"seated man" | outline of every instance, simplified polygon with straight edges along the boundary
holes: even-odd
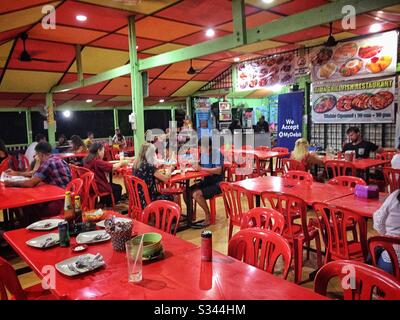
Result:
[[[40,163],[40,165],[36,172],[32,171],[26,172],[17,172],[12,170],[8,170],[7,173],[11,175],[18,175],[28,177],[31,179],[20,181],[6,181],[5,186],[31,188],[36,186],[42,182],[48,184],[55,185],[64,189],[71,180],[72,177],[70,169],[66,162],[55,155],[51,155],[52,148],[50,144],[46,142],[39,142],[35,148],[36,155]],[[34,209],[35,213],[43,215],[51,216],[59,214],[63,207],[64,199],[43,204],[27,207],[24,208],[24,212],[28,209]],[[30,212],[29,212],[29,214],[35,214]]]
[[[343,147],[342,152],[351,151],[355,151],[356,158],[363,158],[365,159],[370,158],[370,153],[371,151],[375,152],[380,153],[384,151],[384,149],[369,141],[366,141],[362,138],[359,127],[349,127],[346,132],[347,135],[352,142],[346,143]]]
[[[206,200],[211,198],[221,193],[219,183],[223,181],[224,177],[223,169],[224,161],[223,155],[218,151],[220,150],[212,149],[212,142],[211,138],[205,136],[199,140],[200,152],[200,166],[194,169],[199,170],[201,169],[212,173],[212,175],[207,176],[200,182],[191,187],[193,199],[198,203],[205,213],[205,221],[201,224],[194,224],[193,228],[203,228],[209,226],[211,221],[211,214]]]

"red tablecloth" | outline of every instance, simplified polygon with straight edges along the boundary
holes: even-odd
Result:
[[[372,218],[374,212],[380,208],[387,196],[388,195],[384,193],[380,193],[379,199],[368,199],[356,197],[354,194],[343,197],[338,199],[326,201],[328,204],[342,207],[347,208],[366,218]]]
[[[242,181],[234,182],[235,185],[241,186],[255,195],[261,195],[262,192],[267,191],[287,193],[301,198],[309,205],[318,201],[322,202],[339,198],[353,194],[353,193],[349,188],[314,182],[310,184],[280,177],[274,176],[264,176],[259,178],[247,179]]]
[[[114,251],[110,241],[99,244],[90,245],[86,253],[100,253],[104,258],[106,266],[100,269],[84,274],[73,277],[64,276],[56,270],[55,287],[52,292],[59,297],[65,299],[325,299],[310,290],[274,276],[231,258],[225,256],[214,251],[213,263],[201,263],[200,256],[200,249],[194,245],[179,238],[162,232],[135,220],[134,231],[138,233],[151,232],[160,232],[163,237],[162,241],[165,252],[165,259],[143,265],[143,281],[137,284],[128,283],[127,265],[125,253]],[[41,272],[44,266],[51,266],[75,255],[70,248],[55,247],[44,250],[28,247],[25,242],[44,233],[20,229],[4,233],[4,237],[14,249],[32,268],[41,279],[49,272]]]
[[[59,187],[52,185],[44,184],[31,188],[27,188],[5,187],[1,183],[0,190],[0,208],[1,210],[5,209],[16,208],[25,206],[57,200],[63,199],[65,195],[65,190]]]

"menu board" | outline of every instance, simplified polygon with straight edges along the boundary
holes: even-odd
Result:
[[[388,78],[351,82],[344,82],[317,84],[312,84],[312,121],[315,123],[390,123],[394,122],[395,114],[395,77]]]
[[[232,119],[232,117],[231,106],[229,102],[219,102],[219,121],[231,121]]]
[[[296,60],[293,52],[283,54],[279,54],[254,61],[243,62],[236,65],[237,81],[237,86],[236,91],[242,91],[259,89],[263,89],[278,84],[284,85],[289,84],[293,84],[295,80],[294,71],[295,73],[295,64]]]
[[[345,42],[341,42],[334,47],[319,46],[310,51],[311,75],[312,82],[317,82],[345,80],[351,80],[370,77],[379,77],[396,73],[397,56],[398,36],[397,31],[391,31],[364,38]]]

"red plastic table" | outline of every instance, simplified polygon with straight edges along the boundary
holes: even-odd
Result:
[[[65,195],[65,190],[57,186],[45,184],[30,188],[5,187],[4,184],[0,183],[0,210],[15,208],[41,203],[49,202],[51,201],[63,199]]]
[[[339,198],[353,194],[353,193],[349,188],[316,182],[309,184],[295,180],[274,176],[265,176],[261,177],[234,182],[233,184],[240,186],[257,196],[260,196],[262,192],[268,191],[285,193],[299,197],[305,201],[309,205],[318,201],[322,202]]]
[[[56,155],[62,159],[77,158],[84,158],[89,154],[87,153],[61,153]]]
[[[381,166],[390,162],[389,160],[373,159],[367,158],[369,159],[354,159],[352,162],[352,163],[358,171],[359,170],[366,170],[373,167]],[[328,160],[338,160],[338,159],[329,159],[328,157],[324,156],[325,157],[320,157],[322,158],[324,162]],[[343,159],[339,159],[342,160],[344,161]]]
[[[191,200],[190,180],[195,179],[202,178],[211,175],[211,173],[205,170],[201,170],[197,171],[191,171],[187,172],[184,174],[178,174],[174,175],[169,179],[168,183],[172,183],[172,184],[180,182],[185,182],[185,198]],[[186,228],[191,226],[192,224],[193,212],[193,208],[192,201],[188,201],[186,205],[187,209],[187,215]],[[180,226],[179,230],[184,230]]]
[[[366,218],[373,218],[373,213],[379,209],[388,195],[385,193],[380,193],[379,199],[368,199],[356,197],[354,194],[333,200],[326,201],[327,204],[347,208]]]
[[[162,241],[166,258],[143,265],[143,279],[139,284],[128,283],[127,265],[125,252],[114,251],[110,241],[95,245],[90,245],[86,252],[94,254],[99,253],[105,258],[106,266],[94,271],[73,277],[65,276],[55,270],[55,287],[51,292],[61,299],[142,299],[172,300],[177,299],[290,299],[306,300],[327,299],[310,290],[299,286],[214,251],[212,262],[201,263],[199,248],[192,244],[176,237],[135,221],[133,230],[138,233],[151,232],[161,233],[163,237]],[[55,247],[44,250],[28,247],[25,241],[44,233],[20,229],[4,233],[4,237],[19,255],[24,259],[40,278],[48,276],[48,269],[42,270],[46,266],[52,266],[61,261],[76,255],[70,248]]]

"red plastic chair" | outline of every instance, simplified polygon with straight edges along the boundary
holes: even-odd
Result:
[[[278,234],[271,231],[259,228],[252,228],[238,231],[230,240],[228,246],[228,255],[238,260],[243,261],[248,264],[267,272],[273,274],[276,266],[277,260],[282,256],[283,264],[283,278],[287,278],[290,267],[292,256],[290,246],[286,239]]]
[[[398,189],[400,189],[400,169],[396,169],[389,167],[384,167],[383,170],[386,187],[388,193],[391,193]]]
[[[307,204],[302,199],[295,196],[282,193],[268,192],[264,192],[260,195],[265,207],[268,204],[274,209],[283,215],[286,223],[284,231],[282,234],[289,242],[293,247],[294,254],[295,280],[296,284],[300,282],[302,278],[303,254],[303,247],[305,243],[307,246],[307,258],[309,258],[310,244],[314,239],[317,252],[317,262],[318,266],[322,266],[322,258],[320,238],[318,230],[312,226],[307,224]],[[300,224],[295,223],[295,219],[300,218]]]
[[[274,175],[278,175],[278,173],[284,174],[283,167],[283,159],[289,156],[289,149],[284,147],[275,147],[271,149],[271,151],[276,152],[283,154],[285,154],[285,156],[279,156],[277,157],[275,162],[275,166],[273,169],[273,171]]]
[[[243,215],[242,219],[241,230],[249,228],[259,228],[269,230],[281,235],[283,232],[285,224],[285,220],[283,215],[277,211],[273,209],[269,208],[263,208],[257,207],[252,209],[247,213]]]
[[[282,170],[283,168],[282,174],[284,174],[288,172],[289,171],[306,171],[306,166],[305,168],[304,164],[299,161],[292,159],[288,158],[284,158],[283,160],[282,158]]]
[[[71,180],[66,187],[66,191],[70,191],[72,197],[78,196],[82,197],[83,181],[81,178],[78,178]]]
[[[7,171],[5,170],[9,169],[9,162],[10,158],[9,157],[5,159],[0,163],[0,175],[3,171]]]
[[[94,179],[94,173],[92,172],[88,172],[80,176],[80,178],[83,182],[81,202],[83,212],[84,211],[93,209],[94,208],[90,208],[90,198],[89,196],[91,188],[92,182]]]
[[[334,178],[333,178],[328,181],[328,184],[335,185],[337,185],[347,187],[353,189],[354,189],[356,184],[363,185],[367,185],[365,181],[361,178],[356,177],[352,176],[338,176]]]
[[[247,202],[248,210],[254,208],[254,203],[252,194],[243,188],[239,187],[227,182],[221,182],[220,187],[222,191],[224,202],[225,209],[229,216],[230,220],[229,227],[228,240],[232,238],[233,227],[235,225],[240,227],[242,222],[242,218],[246,211],[243,210],[242,202],[241,199],[243,195],[247,198]]]
[[[78,169],[79,167],[75,165],[71,164],[69,164],[70,170],[71,170],[72,178],[73,179],[79,178],[79,171]]]
[[[181,208],[181,200],[180,195],[184,193],[186,191],[185,190],[184,186],[180,183],[167,183],[159,181],[157,181],[157,189],[160,194],[176,196],[178,196],[179,201],[179,205]]]
[[[326,161],[325,162],[325,168],[326,176],[329,177],[329,173],[331,172],[334,178],[338,176],[355,176],[356,172],[355,166],[354,166],[352,162],[343,160],[328,160]]]
[[[175,235],[177,231],[178,226],[181,214],[181,208],[175,203],[170,201],[164,200],[159,200],[152,202],[144,209],[143,214],[143,223],[149,224],[149,220],[154,220],[154,227],[168,233]]]
[[[368,239],[368,244],[369,252],[372,258],[373,264],[375,266],[377,266],[377,258],[375,253],[377,248],[382,248],[386,250],[390,259],[393,269],[393,276],[400,281],[400,268],[397,254],[393,246],[395,245],[400,248],[400,237],[382,236],[376,236]]]
[[[303,181],[310,184],[313,183],[313,177],[309,172],[294,170],[290,170],[283,175],[283,178],[288,179],[298,180]]]
[[[376,155],[376,159],[391,161],[395,154],[396,155],[398,152],[394,150],[392,151],[385,151],[379,154],[378,152]],[[390,167],[390,161],[389,163],[384,165],[386,168],[386,166]]]
[[[112,161],[113,159],[112,153],[111,152],[111,148],[112,148],[109,144],[105,144],[104,146],[105,150],[104,157],[105,161]]]
[[[317,202],[312,205],[317,217],[316,221],[321,232],[325,245],[326,250],[325,259],[325,263],[326,263],[332,260],[355,260],[364,262],[366,260],[368,252],[367,241],[367,227],[365,219],[361,216],[348,209],[334,206],[330,206],[321,202]],[[353,238],[351,241],[348,237],[348,231],[353,230]]]
[[[95,179],[93,179],[91,186],[93,193],[91,191],[89,194],[89,205],[91,210],[95,208],[96,207],[96,203],[98,199],[105,196],[109,196],[111,197],[112,205],[113,210],[115,211],[115,199],[112,191],[110,192],[100,192],[99,190]]]
[[[329,282],[332,278],[337,277],[340,279],[341,283],[345,282],[348,287],[343,288],[343,296],[344,300],[372,300],[375,295],[380,300],[400,300],[400,283],[391,275],[375,267],[357,261],[341,260],[328,263],[321,268],[316,275],[314,283],[314,291],[319,294],[326,296]]]
[[[140,221],[142,220],[143,208],[142,207],[140,190],[141,190],[146,202],[146,206],[150,204],[151,200],[148,188],[146,183],[141,179],[135,176],[124,175],[124,180],[125,188],[128,194],[128,213],[130,217]]]
[[[253,178],[257,177],[261,175],[261,169],[259,157],[253,154],[246,153],[245,151],[240,154],[236,153],[233,158],[233,164],[230,169],[231,173],[230,176],[234,178],[235,181],[240,181],[249,178]]]
[[[22,288],[14,269],[9,262],[4,259],[0,257],[0,300],[8,300],[8,296],[6,290],[10,293],[13,300],[36,300],[49,299],[53,300],[58,299],[51,294],[49,290],[44,290],[41,283],[25,289]]]

